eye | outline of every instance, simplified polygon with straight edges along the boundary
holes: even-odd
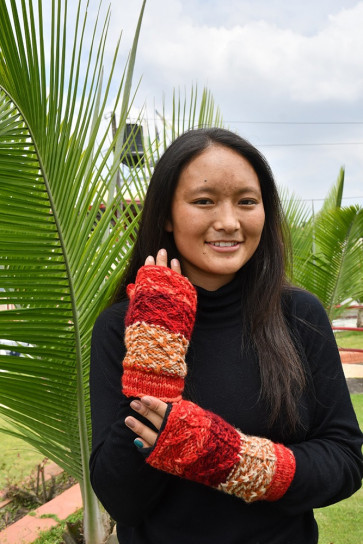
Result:
[[[193,201],[192,204],[199,205],[203,206],[213,204],[213,201],[211,199],[207,198],[200,198],[198,199]]]
[[[246,206],[252,206],[257,204],[257,201],[255,199],[251,198],[244,198],[239,201],[240,206],[241,205]]]

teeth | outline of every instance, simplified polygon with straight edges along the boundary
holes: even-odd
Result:
[[[237,242],[212,242],[211,244],[217,247],[231,247],[237,245]]]

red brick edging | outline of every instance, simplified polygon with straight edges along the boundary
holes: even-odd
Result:
[[[79,484],[76,484],[52,500],[44,504],[34,511],[34,515],[27,515],[22,518],[8,527],[0,533],[0,544],[29,544],[38,538],[40,532],[47,530],[58,525],[58,522],[52,518],[42,518],[39,516],[48,515],[55,515],[61,520],[65,519],[70,515],[82,508],[82,499]]]
[[[363,364],[363,352],[351,351],[339,351],[342,363],[350,363],[348,364],[357,363]]]

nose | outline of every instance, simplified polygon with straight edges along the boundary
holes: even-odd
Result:
[[[214,228],[219,231],[223,230],[224,231],[229,233],[234,232],[240,228],[240,223],[237,215],[237,211],[233,205],[229,204],[222,204],[216,211],[216,215],[214,224]]]

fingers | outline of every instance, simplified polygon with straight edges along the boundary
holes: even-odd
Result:
[[[125,420],[125,425],[133,431],[142,442],[143,447],[149,447],[154,445],[157,437],[157,433],[131,416],[128,416]],[[138,446],[138,442],[134,443]]]
[[[161,249],[157,252],[156,261],[152,255],[148,256],[145,261],[145,265],[152,265],[163,266],[167,267],[167,253],[165,249]]]
[[[151,265],[155,265],[155,261],[153,256],[148,256],[145,261],[145,266]]]
[[[155,397],[149,396],[145,396],[140,399],[141,403],[151,411],[155,412],[157,414],[163,418],[164,418],[167,408],[167,403]]]
[[[160,430],[167,407],[166,403],[156,398],[146,396],[139,400],[133,400],[130,404],[131,408],[139,414],[147,419],[156,428]],[[150,447],[154,445],[157,438],[157,433],[134,417],[129,416],[125,419],[125,423],[137,436],[135,442],[136,447]]]
[[[139,400],[135,400],[130,403],[131,408],[139,414],[147,419],[158,429],[160,429],[163,419],[167,406],[166,404],[151,397],[150,397],[154,402],[154,400],[165,406],[165,407],[157,405],[158,412],[141,401]]]
[[[171,264],[171,269],[176,272],[180,274],[182,273],[181,270],[180,262],[176,259],[172,259]]]
[[[154,265],[167,267],[168,265],[168,258],[167,253],[165,249],[160,249],[158,253],[157,252],[156,261],[153,256],[148,256],[145,261],[145,265]],[[170,266],[171,269],[178,273],[181,273],[181,269],[179,261],[176,259],[172,259]]]
[[[156,259],[156,265],[161,266],[167,267],[168,266],[168,262],[167,253],[165,249],[160,249],[157,254]]]

